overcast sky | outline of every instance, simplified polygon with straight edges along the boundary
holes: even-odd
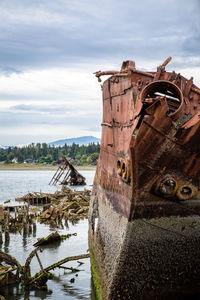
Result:
[[[193,76],[196,84],[200,87],[200,0],[194,0],[123,0],[0,0],[0,145],[12,145],[25,144],[33,142],[50,142],[58,139],[90,135],[100,137],[101,133],[102,106],[100,86],[92,72],[100,70],[120,69],[123,60],[135,60],[137,68],[154,71],[168,56],[172,56],[174,60],[166,67],[170,71],[176,71],[189,78]]]

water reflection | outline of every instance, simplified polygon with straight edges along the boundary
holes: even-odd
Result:
[[[8,232],[5,232],[5,237],[4,248],[4,252],[8,253],[9,251],[10,237]]]
[[[55,241],[50,244],[44,245],[40,245],[40,248],[45,251],[45,249],[48,249],[48,253],[49,252],[59,249],[57,248],[61,245],[62,241],[61,240],[57,240]]]
[[[40,290],[30,291],[26,290],[20,285],[14,285],[10,286],[10,285],[6,287],[5,287],[3,291],[0,290],[1,293],[6,299],[11,300],[21,300],[37,299],[42,299],[40,300],[48,299],[53,293],[53,291],[51,290]]]
[[[88,297],[84,295],[81,289],[76,287],[69,283],[67,283],[71,281],[69,279],[62,275],[63,276],[54,276],[53,279],[56,282],[60,285],[60,288],[66,296],[74,297],[72,298],[79,299],[88,300]],[[71,277],[75,275],[72,274],[67,274],[68,277],[70,275]],[[71,299],[70,297],[69,299]]]
[[[48,295],[52,295],[53,291],[51,290],[43,291],[39,290],[35,290],[37,291],[34,291],[34,296],[42,300],[48,298]],[[26,300],[26,298],[23,299]],[[28,294],[27,295],[28,297]]]
[[[96,296],[94,291],[92,281],[91,284],[91,292],[90,296],[84,295],[84,293],[80,288],[76,287],[66,281],[70,281],[68,279],[66,280],[61,276],[55,276],[54,274],[52,281],[53,281],[57,284],[64,297],[58,297],[54,294],[56,293],[50,289],[44,290],[32,290],[30,291],[25,289],[20,285],[16,285],[8,286],[3,289],[4,290],[0,289],[0,293],[7,299],[17,300],[42,299],[40,300],[49,299],[69,299],[86,300],[90,299],[93,300],[97,300]]]

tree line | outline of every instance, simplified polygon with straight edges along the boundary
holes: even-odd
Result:
[[[45,143],[39,143],[35,144],[33,143],[29,145],[21,147],[9,147],[5,149],[0,148],[0,162],[9,164],[10,163],[30,163],[47,164],[51,164],[55,165],[59,163],[62,157],[64,156],[70,159],[73,164],[80,165],[97,164],[97,162],[100,150],[100,144],[92,143],[88,145],[79,145],[74,143],[70,146],[66,145],[57,147],[49,145]]]

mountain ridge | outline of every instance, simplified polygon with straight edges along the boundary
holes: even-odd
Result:
[[[87,145],[91,143],[100,143],[100,138],[99,138],[92,136],[82,136],[80,137],[64,139],[57,140],[52,142],[48,143],[48,145],[53,146],[64,146],[65,144],[69,146],[71,146],[73,143],[81,145]]]

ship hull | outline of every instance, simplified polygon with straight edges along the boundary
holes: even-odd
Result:
[[[123,63],[120,71],[97,72],[96,76],[107,75],[114,75],[103,83],[103,114],[101,148],[93,188],[89,213],[89,242],[93,277],[99,299],[108,300],[129,299],[183,299],[200,292],[200,259],[199,255],[200,245],[200,142],[200,90],[193,83],[193,79],[188,80],[179,74],[166,72],[164,67],[171,59],[167,59],[154,73],[136,70],[134,62],[128,61]]]
[[[90,220],[89,233],[89,244],[91,255],[92,273],[97,294],[97,299],[109,300],[122,299],[186,299],[187,296],[200,296],[200,258],[199,254],[200,244],[200,218],[197,216],[180,217],[176,216],[159,218],[145,219],[141,219],[130,221],[126,218],[115,212],[111,206],[103,191],[101,191],[101,196],[91,200],[90,216],[92,220],[93,206],[94,200],[98,205],[98,218],[95,219],[95,226]]]

